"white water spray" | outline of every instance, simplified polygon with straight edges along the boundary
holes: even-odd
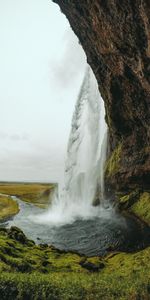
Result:
[[[59,192],[59,196],[55,194],[52,205],[46,214],[36,217],[36,221],[43,223],[54,223],[57,225],[72,222],[77,218],[90,218],[94,216],[98,216],[100,214],[100,210],[104,210],[103,206],[104,200],[104,163],[106,158],[107,138],[107,128],[104,117],[105,115],[105,111],[103,101],[100,96],[96,80],[92,70],[88,66],[85,76],[77,101],[72,121],[72,126],[68,146],[65,174],[64,188]],[[100,189],[100,199],[101,205],[99,209],[92,205],[97,193],[98,185]]]

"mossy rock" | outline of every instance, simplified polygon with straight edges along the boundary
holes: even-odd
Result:
[[[122,143],[120,142],[116,148],[115,148],[110,157],[107,161],[105,167],[105,174],[106,178],[112,177],[114,175],[119,171],[120,163],[122,148]]]
[[[0,258],[3,263],[1,267],[8,265],[9,270],[13,271],[22,272],[31,272],[31,270],[35,270],[42,273],[57,272],[63,272],[61,271],[70,272],[84,272],[92,271],[92,267],[90,271],[86,266],[82,266],[81,260],[84,258],[84,263],[86,264],[91,263],[93,267],[93,271],[95,271],[94,268],[98,270],[102,267],[103,260],[101,258],[97,258],[92,260],[88,258],[81,256],[77,254],[58,250],[55,247],[47,245],[36,245],[33,241],[29,240],[19,228],[15,227],[11,227],[10,229],[0,228]]]
[[[138,189],[136,190],[132,191],[129,193],[125,193],[123,196],[122,192],[120,195],[120,193],[116,193],[117,203],[119,208],[122,209],[129,209],[138,199],[140,195],[140,191]]]
[[[145,222],[149,225],[150,225],[150,192],[145,192],[141,194],[136,202],[131,206],[130,211],[135,214],[139,218]]]
[[[150,225],[150,192],[146,191],[142,193],[138,190],[136,190],[129,193],[123,194],[125,195],[117,194],[117,196],[118,206],[120,210],[124,210],[135,215],[137,218],[149,225]]]

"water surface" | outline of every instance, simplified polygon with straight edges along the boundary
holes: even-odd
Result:
[[[103,255],[112,250],[132,251],[142,247],[145,237],[140,224],[130,217],[123,217],[113,211],[106,210],[98,216],[90,219],[79,219],[69,224],[65,224],[61,226],[56,226],[50,223],[48,224],[40,224],[34,221],[38,215],[44,212],[44,209],[39,208],[31,204],[25,203],[19,200],[20,208],[20,212],[11,220],[5,222],[5,227],[16,226],[22,229],[27,236],[29,238],[33,240],[37,243],[45,243],[53,245],[59,249],[68,251],[72,251],[87,255],[88,256]]]

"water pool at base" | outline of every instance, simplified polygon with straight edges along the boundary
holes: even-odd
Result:
[[[44,210],[29,204],[19,201],[20,207],[20,212],[11,220],[4,223],[5,227],[16,226],[23,230],[27,237],[35,241],[36,243],[53,245],[60,250],[71,251],[90,256],[105,255],[107,252],[115,250],[124,251],[133,251],[144,246],[145,238],[147,242],[147,244],[150,239],[148,227],[146,229],[146,237],[145,236],[145,229],[134,219],[130,217],[124,217],[117,214],[111,214],[111,212],[106,212],[104,217],[97,217],[87,220],[79,219],[72,223],[60,226],[55,226],[51,224],[39,224],[34,222],[34,216],[44,212]],[[28,217],[32,215],[32,218]]]

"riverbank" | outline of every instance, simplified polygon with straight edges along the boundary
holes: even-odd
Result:
[[[27,183],[21,182],[23,183],[13,182],[0,182],[0,194],[10,195],[11,196],[15,196],[26,202],[31,203],[42,208],[46,208],[49,205],[50,201],[50,197],[57,185],[58,184],[44,183]]]
[[[15,215],[19,212],[19,205],[18,205],[17,201],[11,199],[11,197],[2,195],[0,195],[0,222],[4,221],[14,216]]]

